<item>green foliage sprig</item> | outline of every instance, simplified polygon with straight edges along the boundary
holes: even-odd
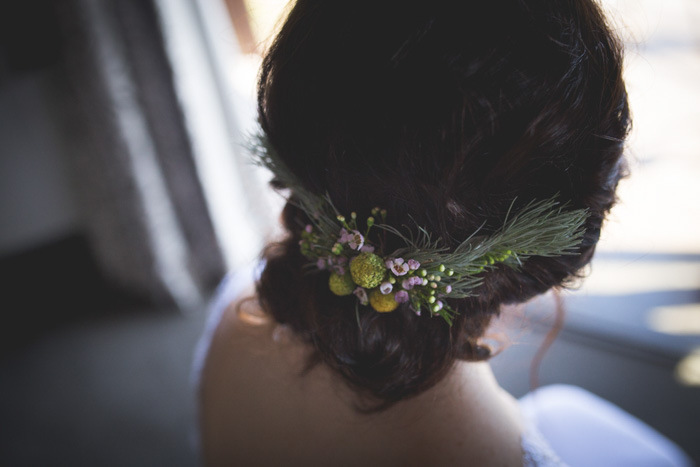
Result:
[[[472,297],[483,281],[483,273],[500,265],[517,269],[532,256],[555,256],[576,254],[576,248],[581,242],[588,213],[585,209],[571,210],[557,201],[557,197],[531,202],[513,214],[514,200],[501,228],[488,235],[479,235],[480,228],[451,252],[439,239],[433,239],[427,230],[416,224],[414,230],[403,224],[405,232],[394,226],[386,224],[386,211],[377,206],[366,219],[362,227],[355,212],[348,217],[337,211],[328,195],[320,196],[308,191],[278,156],[264,135],[253,137],[249,148],[256,163],[269,169],[278,181],[294,194],[293,202],[308,215],[311,222],[301,233],[300,250],[317,269],[329,271],[329,289],[339,296],[354,294],[361,305],[370,306],[379,312],[391,312],[404,302],[417,314],[427,311],[433,316],[441,316],[450,326],[456,313],[445,300]],[[405,246],[389,253],[380,251],[370,242],[370,233],[373,228],[382,230],[401,239]]]

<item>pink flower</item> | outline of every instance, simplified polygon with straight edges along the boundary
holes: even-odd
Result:
[[[406,290],[411,290],[413,287],[413,283],[412,279],[414,278],[410,277],[412,278],[404,279],[401,284],[403,289]]]
[[[308,223],[305,227],[305,231],[308,233],[312,233],[312,226],[309,224]]]
[[[438,311],[442,309],[443,307],[444,306],[442,301],[438,300],[435,304],[435,306],[434,311]]]
[[[445,293],[449,294],[450,293],[452,292],[452,287],[451,285],[447,285],[445,288]]]
[[[410,270],[416,270],[420,267],[420,263],[418,261],[411,259],[410,258],[407,262],[408,266]]]
[[[398,303],[404,303],[409,301],[409,297],[408,293],[404,290],[397,292],[394,296],[394,300]]]
[[[381,293],[385,295],[391,292],[393,288],[393,286],[390,282],[386,281],[380,285],[380,289]]]
[[[318,269],[323,270],[325,269],[327,264],[326,261],[328,261],[324,258],[319,258],[316,264]]]
[[[392,260],[388,260],[386,264],[396,276],[401,276],[405,275],[408,271],[408,266],[402,258],[397,258]],[[387,264],[391,262],[391,265]]]
[[[402,287],[406,290],[411,290],[414,286],[423,284],[422,283],[422,279],[421,278],[416,276],[412,276],[402,281]]]
[[[330,256],[326,258],[327,264],[332,271],[340,275],[344,275],[346,271],[345,266],[349,260],[343,256]]]
[[[352,236],[345,228],[341,228],[341,232],[340,230],[341,235],[338,240],[338,243],[344,244],[347,243],[352,240]]]
[[[373,246],[369,245],[365,245],[359,250],[362,252],[374,253],[375,249]]]
[[[359,300],[362,305],[367,305],[368,303],[368,297],[366,292],[364,288],[358,286],[353,292],[353,293]]]
[[[363,247],[364,243],[364,238],[359,231],[353,230],[351,234],[349,234],[350,238],[348,244],[352,250],[359,250]]]

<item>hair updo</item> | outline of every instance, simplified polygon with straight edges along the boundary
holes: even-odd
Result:
[[[476,361],[488,359],[491,352],[478,341],[503,304],[523,302],[556,286],[561,286],[591,260],[604,217],[615,202],[615,190],[623,169],[622,151],[629,124],[627,97],[621,74],[621,46],[607,26],[599,7],[590,0],[498,0],[479,2],[436,0],[409,2],[394,0],[339,2],[319,0],[298,0],[264,59],[258,86],[259,122],[277,153],[308,190],[321,195],[328,193],[338,211],[366,216],[376,204],[388,211],[387,224],[402,226],[410,218],[452,249],[484,224],[481,232],[490,233],[501,226],[514,199],[517,207],[556,195],[572,209],[588,208],[584,239],[576,255],[530,258],[519,271],[500,266],[486,274],[476,296],[449,302],[459,313],[451,328],[441,319],[415,315],[405,304],[392,313],[378,313],[362,306],[357,318],[354,297],[337,297],[328,290],[328,275],[303,273],[306,259],[299,251],[300,232],[308,221],[304,212],[288,202],[282,213],[288,237],[265,250],[266,266],[256,288],[263,308],[278,322],[286,324],[315,349],[313,361],[327,364],[377,409],[423,392],[444,377],[457,359]],[[387,252],[402,245],[388,245]]]

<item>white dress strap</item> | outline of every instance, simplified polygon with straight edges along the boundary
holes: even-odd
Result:
[[[263,262],[256,265],[251,265],[238,271],[228,273],[219,285],[208,307],[208,314],[203,331],[195,347],[190,376],[190,381],[193,387],[198,391],[202,371],[216,329],[226,308],[240,296],[246,288],[257,280],[263,268]]]
[[[653,466],[684,467],[693,465],[690,459],[679,447],[652,428],[613,404],[579,387],[564,385],[553,385],[540,388],[520,399],[520,406],[526,420],[533,424],[560,458],[568,465],[575,466]]]

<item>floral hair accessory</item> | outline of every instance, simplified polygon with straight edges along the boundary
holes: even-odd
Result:
[[[478,235],[480,228],[451,252],[442,245],[441,239],[433,240],[429,232],[417,224],[415,237],[406,226],[406,233],[386,223],[387,211],[376,206],[365,218],[352,211],[348,218],[337,210],[328,196],[319,196],[306,190],[294,175],[278,157],[265,136],[259,134],[250,147],[256,162],[272,171],[277,180],[293,192],[295,204],[307,214],[312,223],[301,228],[300,250],[317,271],[329,271],[328,287],[337,296],[355,295],[358,306],[369,306],[378,312],[391,312],[405,304],[419,316],[426,310],[430,316],[441,316],[450,326],[457,312],[448,301],[473,296],[483,281],[483,273],[500,265],[517,269],[531,256],[555,256],[575,254],[584,234],[583,225],[588,215],[585,209],[566,211],[555,197],[541,201],[533,201],[515,213],[509,211],[501,228],[489,235]],[[397,236],[405,246],[390,252],[384,251],[382,239],[387,235]]]

